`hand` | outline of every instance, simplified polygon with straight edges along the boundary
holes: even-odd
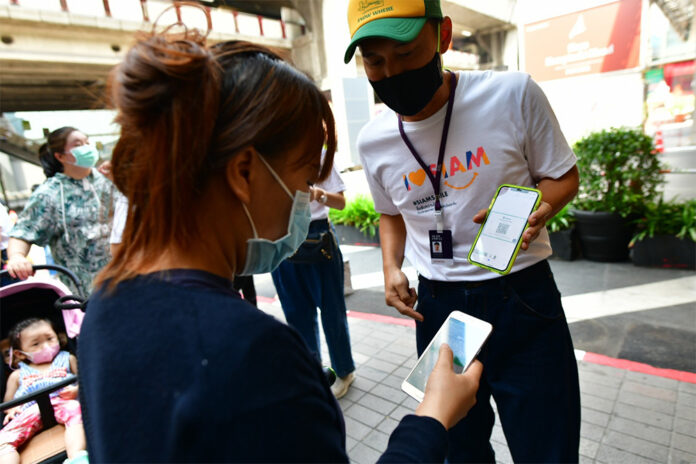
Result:
[[[327,193],[326,191],[318,187],[312,187],[310,190],[310,201],[319,201],[320,198]]]
[[[529,226],[522,235],[522,240],[521,249],[526,251],[529,247],[529,244],[537,238],[541,230],[545,225],[552,210],[550,204],[542,201],[538,209],[531,214],[528,220]],[[483,223],[486,218],[488,210],[486,209],[481,209],[473,218],[473,222],[479,224]]]
[[[478,389],[483,365],[476,359],[463,374],[455,374],[453,366],[453,352],[447,344],[443,344],[440,348],[438,360],[428,380],[423,401],[415,411],[416,415],[432,417],[440,422],[448,430],[466,416],[469,411],[476,403],[476,393]]]
[[[529,244],[537,238],[541,230],[545,225],[552,211],[552,207],[549,203],[542,201],[536,211],[534,211],[528,218],[529,226],[523,234],[521,248],[524,250],[528,250]]]
[[[10,422],[20,411],[21,407],[19,406],[6,410],[6,415],[3,422],[3,426]]]
[[[24,280],[33,275],[34,271],[32,265],[26,256],[19,254],[15,254],[10,256],[6,266],[7,271],[8,270],[11,277],[21,279],[19,280]]]
[[[113,178],[112,165],[111,161],[104,161],[97,169],[100,173],[113,182]]]
[[[414,306],[417,300],[417,294],[415,288],[410,288],[408,279],[404,273],[399,269],[395,269],[385,273],[385,296],[386,304],[393,307],[402,314],[421,322],[425,319],[421,314],[414,310]]]
[[[59,394],[59,397],[66,400],[72,400],[77,398],[78,394],[78,387],[73,385],[74,386],[68,386],[62,389]]]

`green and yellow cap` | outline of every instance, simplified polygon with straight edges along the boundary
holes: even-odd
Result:
[[[429,18],[442,19],[443,17],[440,5],[440,0],[349,0],[348,19],[351,36],[351,41],[345,53],[344,60],[347,64],[352,58],[359,41],[367,38],[376,37],[391,39],[401,42],[410,42],[416,38],[424,25]]]

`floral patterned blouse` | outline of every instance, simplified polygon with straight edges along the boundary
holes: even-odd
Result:
[[[116,189],[113,183],[94,169],[83,179],[74,179],[62,173],[58,173],[47,179],[34,191],[12,230],[10,236],[41,246],[49,245],[55,263],[67,268],[77,275],[85,292],[91,293],[93,278],[110,261],[109,238],[113,213],[113,199]],[[59,273],[60,279],[75,291],[74,286],[67,277]]]

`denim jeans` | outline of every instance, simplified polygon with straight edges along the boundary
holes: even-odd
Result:
[[[490,438],[495,418],[490,401],[491,394],[496,402],[502,426],[514,462],[577,462],[580,436],[580,398],[577,367],[573,347],[558,291],[548,261],[542,261],[521,271],[482,282],[441,282],[420,278],[417,309],[424,317],[424,322],[416,324],[417,348],[419,356],[452,310],[459,310],[493,324],[493,332],[478,357],[484,366],[476,404],[462,421],[450,430],[448,462],[495,462]]]
[[[343,377],[355,370],[351,349],[344,295],[344,279],[343,258],[338,246],[334,240],[332,258],[324,262],[314,264],[294,263],[286,260],[271,274],[288,324],[298,330],[310,350],[320,361],[320,338],[317,319],[317,307],[320,308],[321,319],[332,366],[338,376]],[[315,220],[310,225],[308,237],[314,237],[331,229],[327,220]]]

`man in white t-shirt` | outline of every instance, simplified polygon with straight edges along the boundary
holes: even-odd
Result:
[[[526,74],[514,72],[454,72],[442,70],[440,52],[448,49],[452,38],[451,18],[443,17],[438,0],[386,0],[379,2],[350,1],[348,15],[351,39],[344,61],[349,62],[357,47],[361,50],[365,72],[376,93],[389,108],[363,128],[357,144],[377,211],[381,213],[380,232],[387,304],[416,320],[417,350],[421,353],[452,310],[460,310],[490,322],[495,330],[479,357],[485,366],[475,408],[450,433],[449,461],[454,462],[493,462],[495,457],[489,441],[495,417],[489,399],[494,396],[513,460],[532,462],[578,462],[580,407],[576,361],[559,294],[546,258],[552,253],[544,223],[576,195],[578,183],[576,160],[540,87]],[[510,274],[502,277],[467,262],[466,258],[498,186],[505,183],[537,188],[543,193],[542,204],[529,218],[530,227],[524,232],[522,247]],[[418,293],[409,283],[401,268],[405,256],[419,272]],[[441,247],[439,254],[434,252],[436,241]]]

